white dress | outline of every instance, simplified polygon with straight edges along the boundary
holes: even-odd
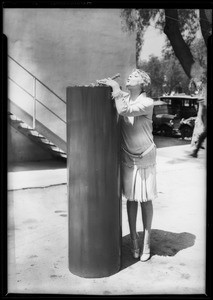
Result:
[[[141,94],[135,101],[130,101],[128,94],[122,94],[124,95],[114,99],[118,113],[121,115],[121,130],[122,136],[121,149],[121,169],[122,191],[125,198],[129,200],[143,202],[153,200],[157,197],[156,170],[156,147],[153,142],[152,127],[153,100]],[[147,150],[150,152],[141,157],[139,156]]]

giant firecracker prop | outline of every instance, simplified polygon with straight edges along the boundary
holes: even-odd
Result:
[[[104,277],[109,276],[119,271],[120,267],[121,253],[121,208],[119,162],[119,125],[115,107],[111,97],[111,88],[99,86],[96,87],[76,86],[67,88],[67,133],[68,195],[69,217],[69,268],[72,273],[82,277]]]

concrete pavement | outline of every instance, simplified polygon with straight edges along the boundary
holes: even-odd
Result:
[[[73,275],[68,269],[68,238],[66,169],[59,167],[50,169],[25,171],[21,169],[8,173],[8,283],[9,293],[44,293],[88,295],[92,294],[96,295],[169,294],[205,294],[205,248],[206,170],[205,150],[201,150],[197,159],[188,156],[191,147],[187,145],[167,147],[157,149],[157,169],[158,197],[154,202],[154,213],[151,243],[152,258],[144,263],[131,258],[129,234],[125,200],[122,201],[122,264],[119,272],[109,277],[88,279]],[[137,224],[140,236],[143,228],[139,209]]]

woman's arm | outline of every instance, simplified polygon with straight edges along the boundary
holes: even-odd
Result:
[[[153,100],[149,98],[143,98],[142,102],[140,98],[134,102],[130,103],[126,100],[129,94],[122,91],[118,83],[110,78],[106,79],[98,80],[97,82],[104,85],[111,86],[112,90],[112,96],[115,100],[115,103],[118,114],[122,115],[123,116],[133,116],[146,115],[152,111],[153,105]]]
[[[139,99],[134,102],[129,103],[127,100],[128,94],[127,96],[121,94],[116,97],[114,97],[117,111],[118,113],[119,114],[123,116],[133,116],[146,115],[150,113],[152,111],[153,107],[153,103],[152,99],[148,98],[143,98],[143,100],[139,98]]]
[[[118,95],[118,94],[122,93],[122,92],[118,83],[114,80],[110,78],[105,79],[97,80],[97,83],[103,85],[110,86],[112,88],[112,92],[114,95]]]

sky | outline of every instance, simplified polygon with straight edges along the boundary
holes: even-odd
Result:
[[[158,29],[151,26],[149,26],[144,36],[144,43],[142,49],[140,58],[143,60],[148,60],[150,55],[161,56],[161,51],[164,45],[165,41],[165,34]]]

